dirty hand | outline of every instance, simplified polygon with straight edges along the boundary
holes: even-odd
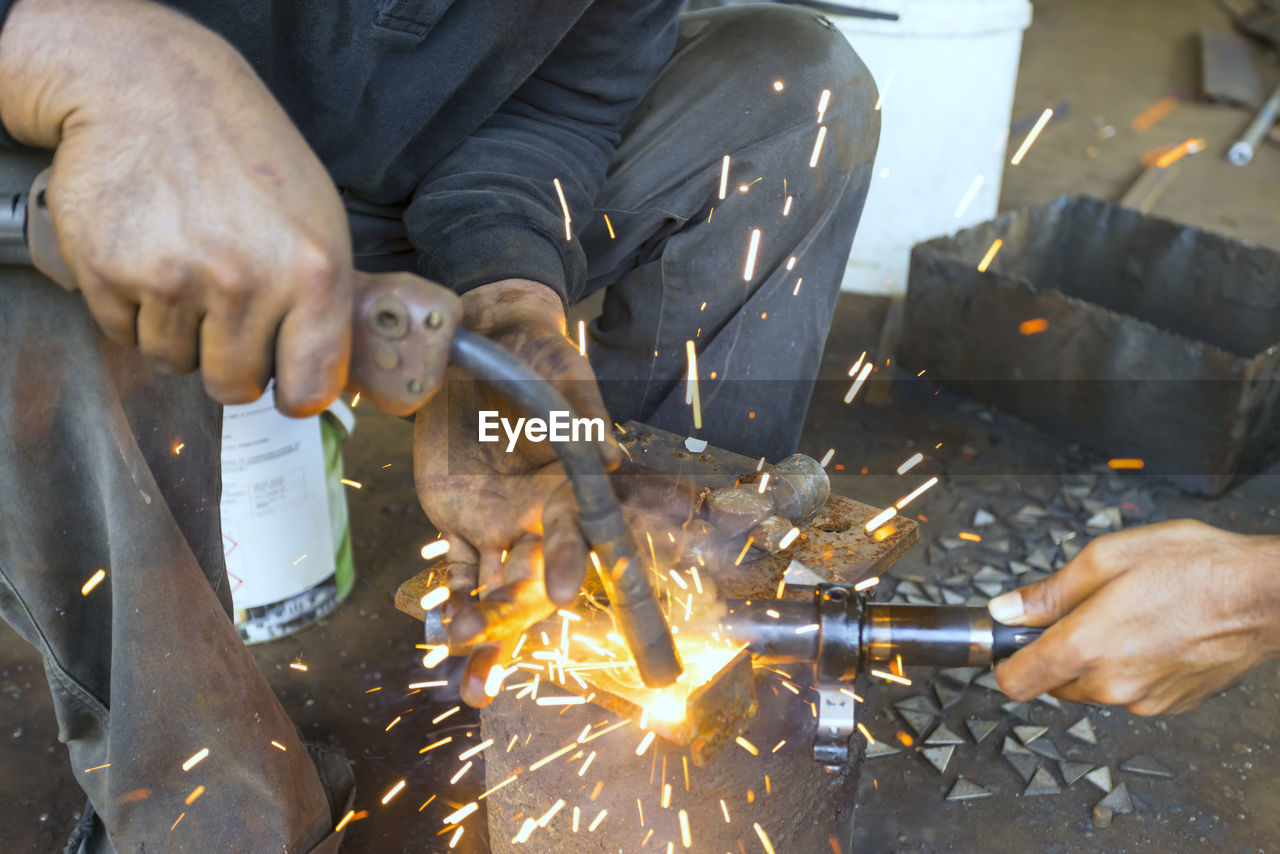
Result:
[[[114,342],[136,346],[161,370],[185,373],[200,367],[208,394],[227,404],[257,399],[274,373],[280,409],[291,415],[315,414],[343,388],[349,352],[352,264],[347,221],[338,194],[325,169],[249,65],[229,44],[191,19],[153,3],[134,0],[18,0],[0,33],[0,117],[19,142],[56,150],[46,197],[61,251],[102,331]]]
[[[448,538],[452,594],[444,612],[453,644],[480,641],[471,654],[462,682],[462,698],[472,706],[483,706],[493,698],[484,689],[490,670],[506,665],[522,630],[578,596],[588,553],[577,523],[574,497],[551,442],[530,442],[522,437],[510,452],[505,428],[498,428],[498,442],[478,442],[479,410],[495,410],[512,425],[527,413],[516,412],[505,400],[458,369],[451,369],[446,388],[417,413],[415,427],[415,479],[421,504],[434,525]],[[610,424],[589,363],[565,336],[565,318],[558,295],[541,283],[507,279],[477,288],[463,295],[463,325],[482,334],[514,353],[535,371],[555,384],[579,417],[598,417]],[[609,468],[616,466],[620,453],[606,429],[601,451]],[[478,588],[479,600],[467,596]]]
[[[996,620],[1017,625],[1050,626],[1041,637],[997,667],[996,676],[1007,696],[1026,701],[1045,692],[1069,701],[1123,705],[1140,716],[1188,711],[1259,663],[1280,654],[1280,537],[1235,535],[1189,519],[1146,526],[1103,536],[1090,543],[1068,564],[1049,578],[992,600],[988,608]]]

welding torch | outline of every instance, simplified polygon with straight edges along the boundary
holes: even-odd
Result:
[[[502,394],[528,415],[550,420],[552,412],[575,413],[554,386],[506,350],[482,336],[459,327],[461,308],[456,293],[408,272],[359,276],[354,300],[352,349],[349,386],[392,415],[413,414],[443,386],[448,365],[461,367]],[[602,565],[601,577],[617,629],[625,639],[646,686],[663,687],[675,682],[682,670],[669,627],[648,577],[649,569],[624,520],[620,504],[595,445],[583,441],[554,444],[575,495],[581,531]],[[77,283],[62,257],[45,197],[50,170],[39,172],[29,189],[0,197],[0,264],[32,265],[70,292],[78,291]]]

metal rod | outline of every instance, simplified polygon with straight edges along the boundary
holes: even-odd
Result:
[[[1280,85],[1278,85],[1239,139],[1229,149],[1227,158],[1233,165],[1240,166],[1246,165],[1252,160],[1257,147],[1276,120],[1280,109]]]

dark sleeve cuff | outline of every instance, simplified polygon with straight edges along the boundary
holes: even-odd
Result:
[[[462,222],[431,240],[429,246],[421,254],[420,267],[422,274],[460,294],[485,284],[512,278],[527,279],[545,284],[557,293],[567,308],[579,295],[569,293],[569,282],[584,281],[585,258],[577,241],[568,242],[563,233],[549,234],[543,225],[519,218],[500,218],[474,222]]]

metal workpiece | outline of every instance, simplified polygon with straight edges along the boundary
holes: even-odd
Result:
[[[818,696],[817,705],[817,722],[812,745],[812,758],[830,772],[837,772],[848,763],[850,755],[850,740],[856,729],[856,709],[853,694],[843,683],[838,682],[816,683],[814,688]]]
[[[762,663],[809,662],[814,665],[816,683],[847,681],[866,669],[899,661],[905,666],[978,667],[1012,654],[1041,635],[1043,628],[1006,626],[993,620],[985,607],[967,606],[879,604],[871,602],[845,585],[819,585],[809,602],[760,600],[727,602],[721,630],[736,641],[745,643]]]
[[[780,461],[769,468],[770,478],[766,488],[773,498],[774,513],[797,524],[807,522],[825,504],[831,493],[829,479],[825,470],[815,459],[802,454],[795,454]]]
[[[993,622],[985,607],[869,604],[866,608],[862,628],[862,660],[868,666],[891,663],[900,657],[904,664],[921,664],[933,666],[980,666],[992,662],[994,643]]]

